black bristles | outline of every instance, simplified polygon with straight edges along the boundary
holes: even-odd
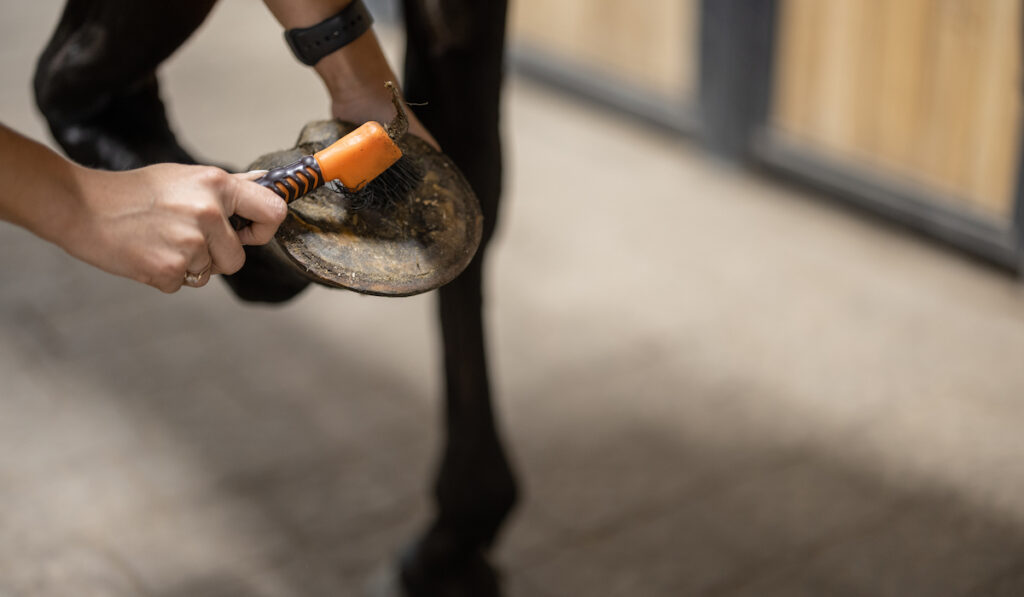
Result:
[[[400,159],[362,189],[355,191],[340,186],[340,193],[346,202],[348,210],[375,209],[382,209],[390,206],[396,202],[404,200],[422,181],[424,173],[417,162],[403,155]]]
[[[354,211],[364,209],[383,209],[405,199],[423,181],[424,173],[419,163],[411,159],[407,155],[403,155],[394,164],[361,189],[356,191],[346,188],[338,181],[329,181],[326,186],[341,195],[346,204],[347,209]],[[408,118],[397,86],[392,81],[387,81],[384,86],[390,91],[392,101],[396,112],[395,116],[385,127],[388,137],[395,143],[405,136],[409,128]]]

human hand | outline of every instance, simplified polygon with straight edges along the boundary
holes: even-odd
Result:
[[[395,109],[391,92],[383,84],[377,85],[377,78],[365,83],[354,82],[355,87],[351,87],[347,92],[332,99],[331,111],[334,118],[357,124],[369,121],[374,121],[387,125],[395,116]],[[410,109],[404,99],[401,99],[409,126],[408,132],[425,140],[435,149],[440,150],[440,146],[436,140]],[[382,79],[387,82],[395,79]]]
[[[322,59],[315,68],[326,86],[331,97],[332,117],[358,124],[371,120],[386,124],[396,116],[391,90],[384,85],[387,81],[398,82],[397,78],[385,58],[375,34],[371,30],[350,44]],[[409,132],[425,140],[436,149],[440,150],[439,144],[425,127],[405,105],[409,123]]]
[[[270,240],[287,213],[286,203],[272,191],[249,181],[263,173],[230,174],[214,167],[160,164],[122,173],[86,170],[82,178],[81,199],[59,242],[70,254],[106,271],[142,282],[168,293],[175,292],[184,284],[196,287],[204,286],[213,274],[232,274],[242,267],[246,258],[241,245],[265,244]],[[236,233],[227,220],[235,213],[252,221],[252,225]]]

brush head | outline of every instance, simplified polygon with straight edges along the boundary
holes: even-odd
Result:
[[[393,82],[389,81],[384,84],[390,92],[395,111],[393,119],[385,126],[373,121],[364,124],[335,143],[315,154],[330,189],[340,194],[350,210],[372,209],[384,209],[407,197],[422,181],[424,173],[420,164],[402,153],[397,143],[408,133],[409,122],[398,88]]]
[[[397,202],[407,198],[423,179],[424,172],[419,163],[411,157],[404,155],[381,174],[359,189],[352,189],[341,184],[328,183],[328,188],[340,194],[347,208],[355,211],[365,209],[386,209],[392,206]]]
[[[423,179],[424,171],[419,162],[406,155],[402,155],[393,164],[366,184],[355,188],[344,184],[330,187],[341,194],[350,210],[373,209],[384,209],[393,206],[395,202],[408,197]],[[395,146],[408,133],[409,123],[399,90],[393,82],[387,81],[384,86],[391,92],[391,100],[395,110],[395,116],[382,129]]]

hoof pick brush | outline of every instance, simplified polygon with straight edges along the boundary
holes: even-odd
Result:
[[[408,120],[396,86],[390,81],[385,84],[391,92],[396,115],[385,127],[374,121],[367,122],[327,147],[311,155],[304,156],[292,164],[272,169],[254,181],[271,190],[290,203],[325,185],[348,199],[351,208],[380,207],[401,198],[419,184],[422,174],[413,162],[403,154],[396,142],[408,132]],[[251,224],[251,220],[232,214],[229,220],[236,231]]]

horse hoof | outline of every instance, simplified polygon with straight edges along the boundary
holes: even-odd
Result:
[[[469,264],[481,240],[483,219],[478,201],[468,183],[451,160],[418,137],[407,135],[397,141],[404,155],[423,176],[411,189],[375,207],[368,205],[359,209],[346,203],[342,196],[324,186],[291,203],[288,215],[271,243],[278,252],[290,259],[294,271],[319,284],[373,295],[406,296],[433,290],[452,280]],[[292,163],[301,157],[323,149],[355,128],[354,124],[338,121],[318,121],[305,125],[295,148],[263,156],[250,165],[249,169],[270,169]]]

